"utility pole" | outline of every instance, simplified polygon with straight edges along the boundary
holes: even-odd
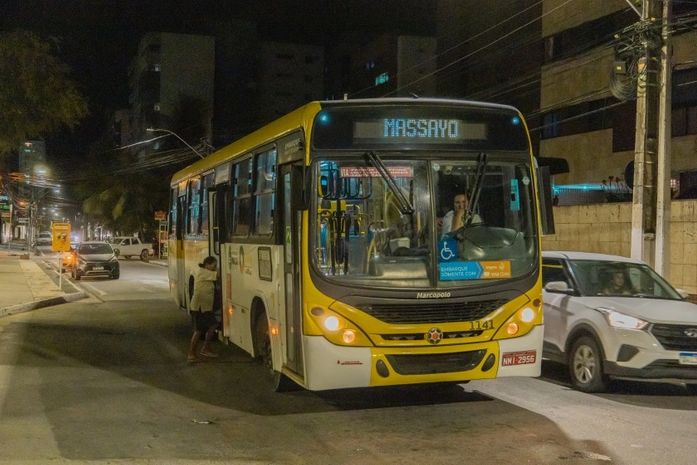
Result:
[[[658,15],[658,0],[642,0],[641,20],[637,25],[637,32],[641,37],[644,53],[639,63],[637,86],[636,121],[636,136],[635,147],[631,242],[631,257],[646,261],[653,265],[656,225],[657,148],[658,136],[658,74],[659,70],[658,41],[654,40],[654,20]]]
[[[660,74],[659,119],[659,134],[657,178],[656,246],[654,267],[661,276],[670,280],[670,233],[671,211],[671,133],[672,123],[671,119],[672,101],[672,47],[670,39],[670,30],[672,18],[672,4],[670,0],[663,0],[661,37],[662,43],[660,54],[661,64]]]

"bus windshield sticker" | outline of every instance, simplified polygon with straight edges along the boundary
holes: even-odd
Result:
[[[443,281],[467,280],[490,279],[502,279],[511,277],[511,270],[510,261],[505,260],[499,261],[448,261],[440,263],[440,268],[439,279]]]
[[[456,239],[452,238],[453,239],[444,239],[439,242],[438,253],[439,251],[439,262],[455,261],[457,257],[458,243]]]
[[[518,181],[518,179],[510,179],[510,190],[511,188],[510,197],[510,210],[514,212],[520,211],[520,191]]]
[[[340,173],[341,177],[359,178],[372,177],[382,177],[376,167],[344,166],[340,167]],[[396,178],[413,178],[413,166],[388,166],[387,169],[390,174],[391,175]]]

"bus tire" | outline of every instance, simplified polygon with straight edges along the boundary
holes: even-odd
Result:
[[[272,347],[266,313],[261,311],[256,318],[254,328],[254,347],[255,359],[261,364],[264,371],[265,381],[269,386],[272,391],[279,392],[289,391],[298,389],[298,385],[281,373],[273,369],[273,360]]]

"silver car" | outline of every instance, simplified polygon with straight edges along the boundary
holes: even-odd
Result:
[[[676,290],[645,263],[620,256],[575,252],[550,252],[543,252],[544,348],[544,358],[567,364],[572,383],[578,389],[585,392],[597,392],[605,390],[609,378],[684,382],[691,393],[697,393],[697,306],[684,300],[685,294]]]

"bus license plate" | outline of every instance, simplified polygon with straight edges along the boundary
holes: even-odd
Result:
[[[527,364],[534,364],[536,361],[536,350],[530,350],[528,351],[510,352],[502,354],[502,366],[507,366]]]
[[[682,365],[697,365],[697,352],[683,352],[679,353],[679,363]]]

